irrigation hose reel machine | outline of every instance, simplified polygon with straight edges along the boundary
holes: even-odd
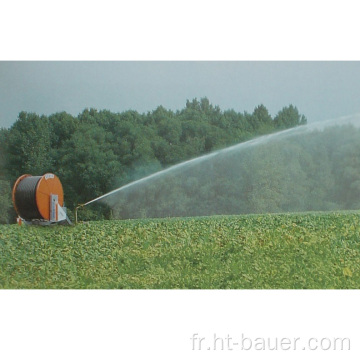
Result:
[[[62,184],[57,176],[51,173],[47,173],[42,176],[34,176],[27,174],[20,176],[16,181],[13,187],[12,194],[12,198],[15,210],[18,215],[17,220],[19,224],[34,225],[38,225],[71,224],[71,222],[67,216],[64,204],[64,200]]]

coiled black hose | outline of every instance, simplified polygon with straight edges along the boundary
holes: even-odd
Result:
[[[39,212],[36,201],[36,188],[38,183],[42,176],[28,176],[21,180],[16,189],[15,196],[15,204],[20,217],[26,220],[39,219],[43,219]]]

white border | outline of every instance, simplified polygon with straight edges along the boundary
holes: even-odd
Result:
[[[8,359],[125,359],[153,358],[160,359],[177,358],[181,359],[236,358],[304,358],[317,359],[328,358],[356,359],[360,354],[358,325],[360,316],[357,310],[360,299],[360,293],[356,291],[341,292],[337,291],[171,291],[47,291],[2,291],[1,296],[0,357]],[[209,338],[213,335],[239,337],[243,334],[250,337],[309,338],[348,338],[352,341],[350,351],[302,351],[302,349],[285,351],[220,351],[193,351],[191,338],[195,334]]]
[[[193,60],[359,60],[358,31],[358,7],[356,1],[282,0],[248,0],[244,1],[226,0],[221,1],[207,0],[175,0],[171,1],[159,0],[148,1],[142,0],[120,1],[108,0],[98,1],[68,0],[56,1],[34,0],[30,2],[23,0],[1,1],[0,9],[1,59],[7,60]]]

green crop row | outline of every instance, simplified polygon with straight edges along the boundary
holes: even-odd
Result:
[[[360,288],[360,212],[340,213],[273,214],[267,215],[228,216],[118,221],[89,222],[70,227],[62,226],[46,227],[7,225],[0,226],[0,288],[64,288],[171,289],[176,288],[195,289],[291,289]]]

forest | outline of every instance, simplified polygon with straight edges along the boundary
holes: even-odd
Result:
[[[195,157],[266,134],[306,124],[307,120],[294,105],[285,106],[273,118],[263,104],[257,106],[252,113],[223,110],[213,104],[206,98],[187,100],[184,108],[176,111],[169,110],[161,106],[150,112],[142,113],[133,110],[117,113],[106,110],[86,109],[77,116],[73,116],[63,111],[47,116],[22,111],[10,129],[0,128],[0,223],[13,223],[16,217],[11,200],[11,189],[15,180],[22,174],[42,175],[47,172],[52,172],[58,175],[63,185],[66,205],[70,218],[76,205],[83,203],[125,184],[170,166]],[[113,207],[103,203],[83,210],[82,216],[87,219],[107,219],[114,216]],[[184,211],[168,212],[169,204],[158,205],[156,216],[169,216],[186,213],[188,199],[178,197],[175,190],[172,196],[177,197],[177,202]],[[114,210],[118,215],[123,217],[152,216],[143,209],[135,209],[134,207],[128,213],[120,214],[119,210]],[[229,194],[236,191],[237,183],[232,184],[228,183],[231,188]],[[262,202],[253,192],[253,203]],[[264,171],[258,166],[252,171]],[[261,156],[257,160],[261,165]],[[261,207],[257,210],[267,210]]]

